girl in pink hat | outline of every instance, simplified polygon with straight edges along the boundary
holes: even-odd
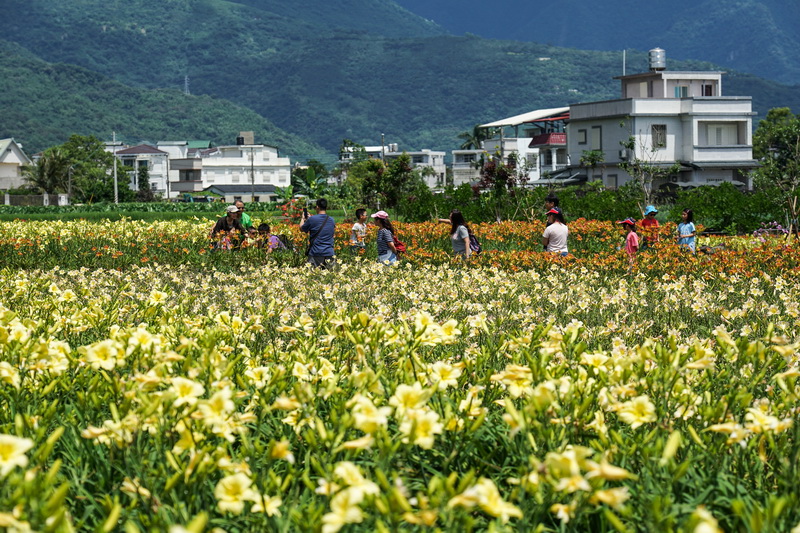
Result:
[[[397,260],[397,250],[394,241],[394,229],[389,219],[389,214],[381,210],[371,215],[379,229],[376,241],[378,256],[378,262],[389,265],[394,264]]]

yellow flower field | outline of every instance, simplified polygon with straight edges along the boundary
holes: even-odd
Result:
[[[704,269],[702,275],[680,272],[654,275],[642,269],[630,276],[603,263],[551,264],[517,271],[479,263],[468,268],[410,260],[393,269],[355,258],[331,273],[262,262],[221,269],[157,262],[123,268],[0,269],[0,528],[10,531],[483,531],[800,531],[799,463],[800,289],[795,271],[750,275]]]

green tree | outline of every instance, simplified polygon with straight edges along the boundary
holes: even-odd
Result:
[[[45,150],[40,158],[34,163],[27,165],[23,168],[23,175],[28,184],[44,194],[54,194],[60,192],[66,192],[69,186],[69,182],[71,170],[71,165],[63,150],[59,147],[54,147]]]
[[[93,136],[72,135],[67,142],[59,147],[72,167],[72,187],[76,202],[88,203],[105,201],[114,202],[113,168],[117,164],[118,184],[118,197],[120,202],[133,201],[135,194],[130,190],[128,175],[119,161],[115,159],[114,155],[106,151],[102,142]]]
[[[350,164],[344,186],[359,193],[361,197],[362,202],[369,205],[377,205],[379,191],[378,184],[382,183],[382,175],[386,172],[386,167],[383,161],[378,159],[368,159]]]
[[[680,164],[677,162],[670,164],[659,161],[658,156],[658,146],[648,146],[642,135],[638,139],[632,135],[625,141],[620,141],[621,146],[627,151],[628,155],[627,159],[619,163],[619,167],[630,175],[638,186],[641,192],[643,204],[651,204],[653,197],[653,182],[677,174],[680,170]]]
[[[326,175],[319,176],[314,167],[309,166],[307,169],[297,168],[292,172],[291,181],[296,193],[305,195],[311,198],[319,198],[324,196],[327,189],[327,179]]]
[[[580,165],[588,168],[591,170],[591,174],[589,177],[589,181],[591,181],[592,176],[594,173],[594,169],[600,164],[604,162],[604,155],[602,150],[584,150],[581,156],[579,161]]]
[[[138,190],[136,194],[136,201],[143,202],[152,202],[158,199],[157,198],[151,187],[150,183],[149,168],[146,166],[140,166],[137,171],[137,176]]]
[[[757,187],[773,194],[777,202],[784,206],[789,215],[789,230],[798,232],[798,192],[800,188],[800,117],[793,115],[788,108],[774,108],[769,111],[766,118],[760,122],[754,136],[754,156],[760,158],[761,165],[754,173],[754,180]]]

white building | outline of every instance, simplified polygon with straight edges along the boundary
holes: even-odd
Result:
[[[6,190],[20,187],[24,185],[25,181],[22,174],[22,167],[31,164],[31,159],[22,151],[22,145],[15,142],[13,138],[0,139],[0,190]]]
[[[590,180],[602,180],[607,187],[618,187],[633,178],[618,166],[623,161],[634,158],[653,165],[667,168],[677,163],[681,166],[678,173],[653,184],[653,191],[661,187],[689,187],[730,182],[750,188],[749,170],[758,166],[752,155],[752,97],[738,96],[722,96],[722,72],[672,72],[664,70],[663,49],[651,50],[651,72],[617,77],[621,82],[621,99],[571,105],[568,129],[568,149],[571,162],[570,172],[592,173]],[[603,162],[592,169],[580,168],[577,163],[586,151],[602,152]],[[633,151],[626,149],[623,143],[633,137]]]
[[[194,152],[194,156],[170,160],[170,169],[178,171],[178,180],[171,183],[171,190],[177,194],[202,192],[212,187],[227,186],[225,190],[236,190],[231,195],[246,202],[271,201],[274,197],[274,189],[288,187],[291,183],[291,165],[288,157],[279,157],[277,148],[267,145],[249,143],[198,150]]]
[[[154,193],[165,198],[170,197],[169,182],[169,153],[145,144],[116,150],[116,155],[128,172],[130,190],[138,191],[140,186],[139,181],[139,175],[140,169],[145,168],[148,172],[150,187]]]
[[[526,167],[528,183],[538,180],[544,175],[551,174],[566,168],[569,164],[566,141],[565,127],[566,121],[570,119],[569,106],[537,110],[481,125],[482,128],[497,129],[498,135],[491,139],[482,142],[484,150],[490,154],[499,156],[508,164],[516,159],[517,164]]]
[[[483,149],[461,149],[452,151],[452,168],[453,186],[457,187],[465,183],[469,184],[480,180],[481,174],[481,164],[488,155]]]

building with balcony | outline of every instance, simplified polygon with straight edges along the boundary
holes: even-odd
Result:
[[[465,183],[470,184],[480,180],[481,176],[481,166],[487,154],[483,149],[462,149],[462,150],[452,150],[452,176],[453,186],[457,187]]]
[[[566,137],[566,124],[570,117],[570,107],[561,107],[537,110],[481,125],[482,128],[490,128],[497,134],[483,142],[483,148],[491,156],[499,157],[508,164],[516,164],[523,167],[529,184],[536,182],[542,178],[566,168],[569,164]]]
[[[275,189],[287,187],[291,184],[291,167],[289,158],[279,156],[277,148],[268,145],[256,144],[241,135],[238,140],[241,144],[204,149],[188,150],[187,155],[191,152],[191,157],[180,158],[170,160],[170,169],[177,172],[177,180],[171,183],[172,190],[177,194],[195,193],[208,191],[213,187],[230,192],[227,196],[247,202],[256,201],[271,201],[275,199]]]
[[[621,99],[570,105],[567,148],[571,162],[569,172],[591,172],[590,180],[601,180],[608,187],[617,187],[633,179],[619,164],[634,159],[658,167],[669,168],[676,163],[680,165],[679,173],[653,182],[653,190],[675,187],[691,187],[729,182],[750,189],[749,171],[758,166],[752,155],[752,102],[750,96],[722,96],[722,72],[673,72],[664,70],[663,49],[651,50],[651,62],[654,52],[661,54],[660,61],[651,64],[651,72],[617,77],[621,82]],[[602,153],[602,162],[591,169],[581,167],[576,163],[589,151]]]
[[[122,163],[127,172],[131,190],[138,191],[140,187],[139,179],[142,169],[146,170],[148,175],[150,188],[156,194],[166,198],[170,197],[169,184],[169,154],[150,145],[143,144],[136,146],[115,150],[116,156]]]

